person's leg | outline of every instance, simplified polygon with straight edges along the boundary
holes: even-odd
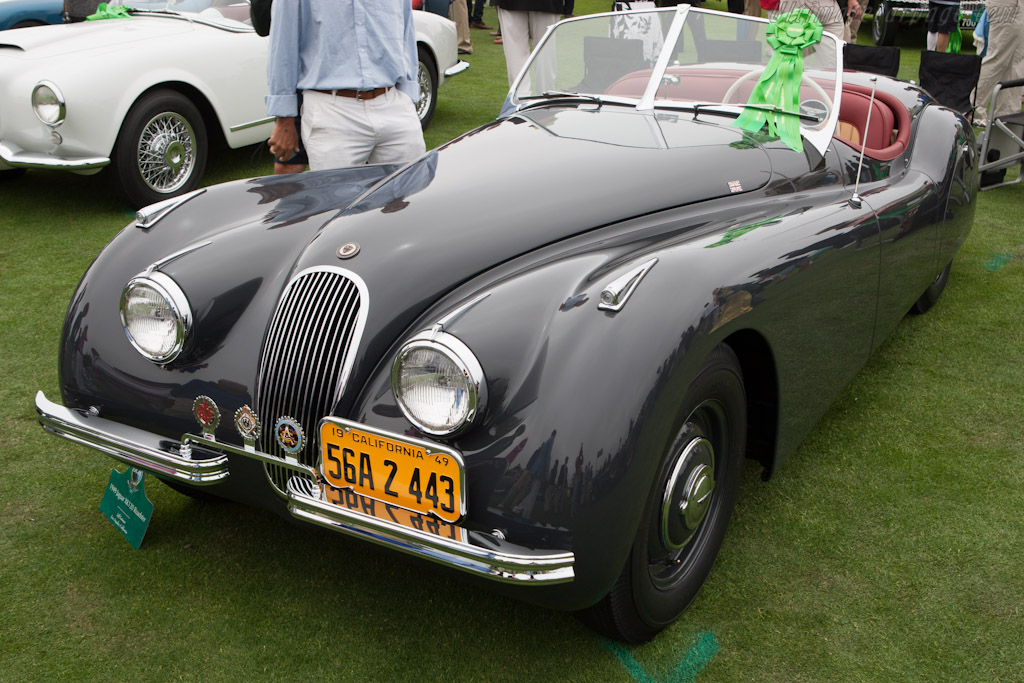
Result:
[[[530,52],[529,13],[525,11],[514,11],[498,8],[498,14],[502,33],[501,37],[505,55],[508,79],[510,87],[526,62]]]
[[[982,62],[981,72],[976,91],[976,102],[979,110],[986,111],[988,116],[992,117],[1013,113],[1020,110],[1020,94],[1012,90],[1001,92],[995,111],[988,111],[992,94],[997,83],[1013,78],[1016,72],[1016,63],[1020,60],[1021,46],[1021,36],[1024,31],[1024,17],[1021,10],[1021,0],[988,0],[986,7],[989,13],[989,35],[986,55]]]
[[[457,48],[459,54],[472,54],[472,43],[470,35],[468,5],[462,0],[454,0],[449,7],[449,18],[456,24],[457,32],[457,39],[458,43]]]
[[[386,93],[372,100],[365,101],[367,115],[376,133],[376,144],[368,159],[368,163],[394,163],[411,161],[425,153],[425,144],[421,126],[414,104],[408,95],[394,87]]]
[[[557,65],[555,61],[555,53],[548,49],[534,65],[533,72],[537,79],[536,90],[540,92],[555,89],[555,80]],[[538,45],[549,27],[560,20],[560,14],[531,11],[529,15],[529,31],[533,49]]]
[[[304,91],[302,114],[302,138],[309,160],[310,170],[319,170],[354,166],[366,163],[375,146],[375,131],[365,115],[364,101],[313,91]]]

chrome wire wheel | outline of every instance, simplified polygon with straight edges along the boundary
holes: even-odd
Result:
[[[137,151],[138,168],[141,178],[149,188],[160,193],[171,193],[181,188],[189,179],[195,164],[196,136],[187,119],[177,112],[162,112],[150,119],[143,128],[139,141]]]
[[[135,209],[182,194],[197,187],[205,169],[208,152],[208,140],[206,125],[197,105],[182,93],[165,88],[145,93],[133,104],[122,123],[113,152],[110,177],[117,192]]]
[[[419,87],[419,97],[415,103],[417,115],[424,130],[428,127],[434,113],[436,106],[438,83],[438,72],[436,64],[432,56],[423,46],[418,46],[418,59],[417,80]]]
[[[420,90],[417,105],[417,113],[422,121],[424,113],[428,111],[433,98],[431,89],[432,83],[431,77],[425,65],[421,61],[418,66],[418,82]]]

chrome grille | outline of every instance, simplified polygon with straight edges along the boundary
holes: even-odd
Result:
[[[350,352],[357,347],[364,319],[362,285],[352,274],[340,269],[323,268],[304,271],[294,278],[283,294],[273,318],[262,353],[255,395],[256,410],[264,424],[258,447],[264,452],[281,457],[288,455],[275,440],[275,425],[279,419],[286,416],[297,420],[305,433],[304,445],[296,457],[304,464],[314,466],[318,461],[316,429],[320,419],[329,414],[341,396],[352,362]],[[287,489],[288,470],[274,465],[265,465],[269,479],[282,493]]]

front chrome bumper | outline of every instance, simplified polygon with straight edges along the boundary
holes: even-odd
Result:
[[[96,170],[110,164],[110,158],[101,156],[81,157],[71,157],[35,152],[27,152],[10,143],[0,140],[0,161],[9,168],[46,169],[76,171]]]
[[[369,516],[328,502],[317,485],[319,474],[313,469],[297,462],[188,434],[175,441],[103,418],[94,412],[73,410],[49,401],[40,390],[35,398],[38,421],[50,433],[96,449],[127,465],[193,485],[210,485],[229,477],[229,456],[242,456],[287,468],[307,477],[293,477],[288,482],[287,506],[290,513],[298,519],[377,543],[467,572],[503,582],[542,585],[569,582],[574,579],[574,554],[568,551],[535,549],[511,543],[494,535],[467,529],[467,542],[454,541]]]

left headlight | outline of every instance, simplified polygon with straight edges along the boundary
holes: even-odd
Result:
[[[66,105],[64,97],[56,85],[48,81],[42,81],[33,88],[31,99],[33,111],[39,120],[48,126],[55,127],[64,122],[66,115]]]
[[[460,431],[473,422],[483,411],[486,401],[486,380],[480,363],[467,346],[452,334],[429,331],[418,334],[401,348],[392,367],[392,387],[396,401],[406,417],[423,432],[438,436],[447,436]]]
[[[181,352],[192,326],[192,315],[187,298],[179,286],[167,275],[156,271],[141,274],[131,279],[123,290],[120,305],[120,315],[127,337],[136,350],[148,359],[157,363],[167,363],[175,359]]]

